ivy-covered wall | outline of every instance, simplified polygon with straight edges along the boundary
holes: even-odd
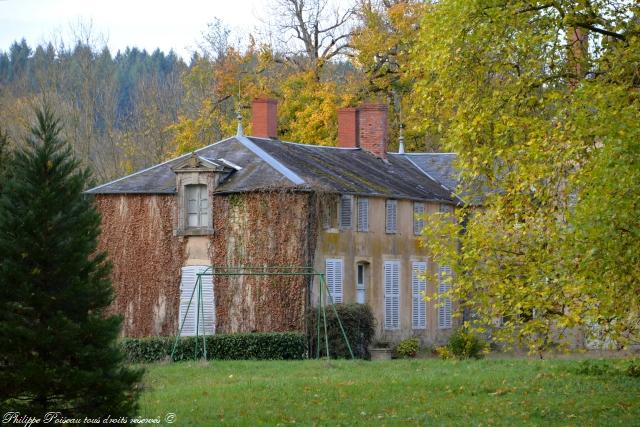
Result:
[[[212,264],[216,265],[239,266],[312,266],[312,255],[315,248],[316,213],[313,195],[283,191],[264,192],[218,196],[214,197],[214,235],[211,239]],[[302,330],[307,289],[309,278],[302,276],[235,276],[231,277],[215,277],[217,330],[221,333],[283,331]]]
[[[174,236],[177,211],[176,195],[97,195],[96,204],[103,217],[99,249],[106,250],[113,265],[112,278],[115,294],[112,310],[124,316],[123,335],[132,337],[166,335],[174,335],[178,328],[178,321],[181,267],[189,263],[188,236]],[[295,193],[288,191],[267,191],[262,192],[227,195],[214,195],[212,204],[214,233],[209,239],[208,251],[211,264],[225,266],[307,266],[313,264],[312,255],[315,251],[316,233],[315,196],[305,193]],[[291,331],[301,331],[304,326],[304,315],[308,281],[307,277],[251,276],[218,277],[214,278],[216,312],[216,329],[217,333]]]
[[[185,256],[185,238],[173,236],[176,201],[174,195],[97,195],[95,204],[102,215],[101,235],[98,246],[100,250],[106,250],[113,265],[112,280],[115,296],[111,309],[124,317],[123,328],[123,335],[132,337],[166,335],[173,335],[177,329],[180,275]]]

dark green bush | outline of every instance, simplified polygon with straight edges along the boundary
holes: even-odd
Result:
[[[339,316],[348,338],[355,357],[365,359],[369,357],[368,349],[375,332],[375,319],[369,306],[364,304],[336,304],[335,308]],[[329,344],[329,353],[332,358],[350,358],[349,350],[343,338],[333,307],[327,305],[325,309],[327,320],[327,333]],[[307,312],[307,321],[309,345],[309,357],[315,357],[317,344],[317,320],[318,312],[316,307],[312,307]],[[325,356],[325,341],[324,326],[321,314],[320,321],[320,354]]]
[[[639,378],[640,378],[640,361],[631,361],[629,365],[627,367],[625,371],[626,375],[630,377]]]
[[[461,327],[452,333],[446,347],[449,353],[454,357],[461,359],[470,359],[468,358],[480,359],[484,357],[484,353],[487,346],[485,342],[466,328],[467,327]]]
[[[243,360],[254,359],[258,360],[275,359],[281,360],[302,359],[305,351],[304,335],[300,333],[287,332],[281,333],[218,334],[206,337],[207,351],[207,359],[228,360]],[[169,359],[175,342],[175,337],[147,337],[145,338],[126,338],[121,341],[121,346],[130,363],[147,363]],[[202,336],[198,341],[197,355],[195,352],[196,342],[194,337],[181,337],[178,341],[173,361],[190,360],[203,357]]]
[[[396,355],[402,358],[412,358],[416,356],[419,350],[419,340],[415,338],[409,338],[411,339],[406,339],[402,341],[396,346],[395,351]]]

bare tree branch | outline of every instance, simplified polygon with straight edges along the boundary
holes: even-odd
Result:
[[[275,46],[293,66],[303,71],[312,71],[318,80],[324,65],[333,58],[342,55],[347,55],[352,47],[349,43],[352,32],[352,23],[355,12],[355,5],[344,6],[344,2],[338,2],[334,3],[329,0],[273,0],[275,4],[273,8],[276,28],[278,32],[276,36],[279,46]]]

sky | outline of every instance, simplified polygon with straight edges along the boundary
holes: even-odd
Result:
[[[24,38],[32,48],[41,43],[62,39],[66,41],[73,40],[73,28],[78,28],[79,22],[90,29],[95,41],[100,45],[107,44],[113,54],[127,46],[135,46],[152,51],[158,48],[166,52],[172,49],[187,61],[207,29],[207,24],[218,18],[235,32],[248,34],[267,19],[266,6],[268,0],[45,0],[0,0],[0,51],[7,51],[12,42]]]

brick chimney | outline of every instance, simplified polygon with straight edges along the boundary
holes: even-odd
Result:
[[[358,136],[359,146],[363,149],[382,159],[386,159],[387,143],[387,117],[388,107],[383,104],[366,104],[358,108]]]
[[[359,147],[358,135],[359,131],[358,126],[358,108],[343,108],[338,110],[337,114],[338,116],[338,147],[347,148],[354,148]]]
[[[277,102],[275,99],[267,98],[255,98],[252,103],[252,135],[256,137],[269,138],[277,139]]]

